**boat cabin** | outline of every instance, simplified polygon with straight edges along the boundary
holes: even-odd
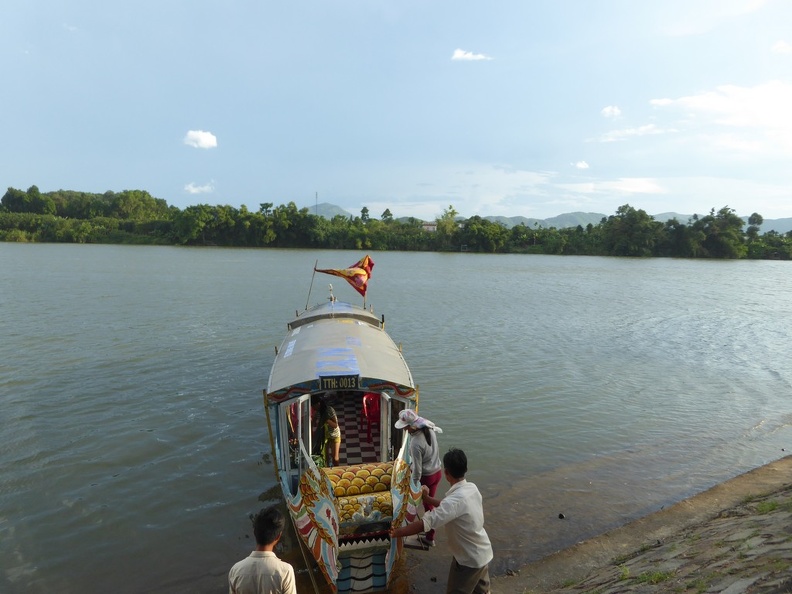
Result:
[[[328,581],[339,592],[374,592],[386,589],[394,562],[401,553],[401,543],[389,539],[389,527],[414,519],[421,492],[410,482],[409,457],[405,431],[393,428],[401,409],[417,407],[418,393],[400,349],[384,330],[384,323],[370,311],[335,301],[299,313],[288,325],[287,335],[277,352],[264,398],[278,479],[297,533]],[[337,464],[334,460],[334,424],[322,422],[335,417],[341,437]]]

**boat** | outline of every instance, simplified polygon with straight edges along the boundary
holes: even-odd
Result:
[[[287,324],[287,333],[277,352],[263,396],[277,479],[316,590],[319,573],[334,593],[386,591],[394,576],[394,568],[405,549],[401,539],[390,539],[389,529],[416,519],[421,487],[410,479],[408,433],[394,428],[394,422],[404,408],[418,409],[419,391],[400,349],[385,330],[385,318],[376,316],[372,309],[340,301],[334,297],[331,284],[327,301],[299,312]],[[312,405],[322,399],[336,411],[342,432],[341,463],[333,466],[320,450],[323,441],[313,426]]]

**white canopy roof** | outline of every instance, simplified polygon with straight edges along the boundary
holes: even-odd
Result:
[[[390,387],[406,395],[414,390],[413,379],[400,350],[383,328],[378,318],[364,309],[345,303],[333,301],[303,312],[288,325],[289,331],[278,352],[270,374],[267,390],[268,395],[278,400],[324,389],[386,389]]]

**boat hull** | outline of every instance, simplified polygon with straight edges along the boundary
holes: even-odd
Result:
[[[418,484],[410,480],[408,434],[392,426],[401,409],[418,409],[418,390],[400,349],[385,331],[383,322],[370,311],[333,301],[297,315],[287,326],[287,334],[277,353],[264,396],[276,472],[295,530],[303,544],[308,568],[316,567],[334,592],[374,592],[386,590],[392,578],[394,567],[403,550],[400,539],[390,539],[389,529],[416,519],[421,492]],[[334,411],[341,434],[341,464],[330,467],[331,457],[325,454],[326,437],[318,431],[317,406],[318,402]]]

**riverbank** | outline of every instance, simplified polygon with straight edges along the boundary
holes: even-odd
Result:
[[[492,592],[530,594],[543,592],[564,593],[596,592],[600,594],[660,592],[748,592],[765,594],[792,591],[792,456],[787,456],[718,485],[704,492],[616,529],[530,563],[509,575],[493,577]],[[450,555],[441,537],[437,546],[427,551],[411,550],[407,559],[412,593],[444,592]]]

